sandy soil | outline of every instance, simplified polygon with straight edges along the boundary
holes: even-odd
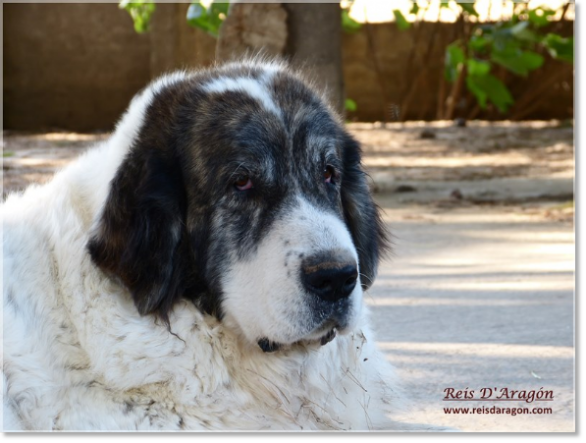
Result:
[[[574,299],[575,241],[572,224],[520,210],[517,206],[479,206],[444,208],[406,205],[397,206],[391,197],[380,196],[377,201],[385,211],[385,220],[393,238],[392,255],[381,265],[378,278],[365,299],[370,306],[379,344],[397,369],[413,401],[411,411],[400,416],[407,421],[448,426],[465,431],[559,431],[570,432],[574,430]],[[554,400],[550,402],[496,401],[444,402],[445,389],[474,390],[477,399],[483,387],[524,391],[552,390]],[[457,415],[444,413],[444,407],[495,408],[553,408],[549,414],[479,414]]]
[[[387,124],[384,128],[376,124],[354,124],[350,126],[355,137],[362,143],[365,153],[364,163],[372,174],[382,169],[392,172],[397,180],[474,180],[507,177],[520,177],[565,176],[573,170],[573,127],[559,122],[531,122],[521,123],[499,122],[471,122],[465,127],[458,127],[450,122]]]
[[[507,123],[470,122],[465,128],[457,127],[450,122],[436,122],[392,123],[383,127],[379,124],[361,123],[349,124],[350,130],[363,146],[365,166],[374,180],[373,186],[376,190],[386,191],[397,190],[385,188],[385,181],[399,185],[404,182],[423,181],[477,181],[488,179],[517,177],[530,178],[573,178],[573,126],[554,121],[547,122]],[[105,138],[105,134],[52,133],[31,135],[5,132],[3,141],[4,159],[4,192],[21,189],[30,183],[47,181],[54,171],[96,142]]]

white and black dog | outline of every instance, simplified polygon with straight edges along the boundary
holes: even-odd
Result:
[[[363,292],[373,282],[386,236],[360,163],[360,148],[317,92],[280,63],[252,61],[229,64],[200,72],[166,75],[136,95],[112,136],[57,174],[51,182],[8,197],[2,208],[4,277],[4,327],[3,386],[5,430],[296,430],[341,430],[402,429],[387,415],[400,403],[392,370],[375,346],[363,305]]]

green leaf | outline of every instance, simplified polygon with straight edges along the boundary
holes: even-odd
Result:
[[[516,38],[523,41],[531,43],[538,42],[539,40],[538,36],[534,32],[529,29],[529,21],[521,21],[510,28],[511,35]]]
[[[400,10],[396,9],[393,12],[395,19],[395,21],[399,30],[404,30],[408,29],[411,25],[406,19]]]
[[[219,29],[221,26],[228,13],[229,7],[229,2],[214,2],[207,8],[200,4],[199,0],[192,2],[189,7],[186,16],[188,24],[193,27],[198,28],[217,38],[219,33]]]
[[[479,77],[472,76],[468,75],[466,79],[467,88],[476,98],[479,105],[482,109],[486,109],[487,99],[487,94],[481,86],[479,85],[477,80]]]
[[[461,1],[456,3],[462,8],[463,12],[464,11],[471,15],[478,17],[479,15],[474,6],[474,2],[470,3],[471,2],[463,2]]]
[[[491,55],[491,60],[499,64],[515,74],[526,76],[529,72],[542,66],[544,59],[541,55],[531,51],[512,50],[498,51],[494,50]]]
[[[14,152],[8,151],[4,151],[3,153],[3,157],[12,157],[14,154]]]
[[[345,109],[350,112],[356,112],[357,110],[357,105],[355,101],[351,99],[347,98],[346,100],[345,98]]]
[[[186,16],[188,25],[192,27],[199,28],[206,32],[210,32],[212,30],[208,15],[206,8],[197,2],[193,2],[189,7]]]
[[[418,5],[416,0],[413,0],[413,3],[411,8],[409,12],[409,14],[417,15],[420,9]]]
[[[445,61],[445,68],[444,72],[446,80],[450,82],[454,82],[457,78],[462,65],[466,61],[466,57],[459,43],[456,42],[451,44],[446,48]]]
[[[514,38],[511,28],[507,27],[502,24],[493,25],[491,33],[493,41],[493,46],[494,50],[499,51],[516,51],[521,50],[524,43],[520,40]]]
[[[508,89],[500,80],[491,74],[484,75],[468,75],[466,79],[467,89],[476,97],[480,107],[484,109],[486,108],[487,100],[491,101],[502,113],[506,112],[508,109],[514,102],[513,98]]]
[[[478,53],[483,53],[487,51],[489,47],[491,39],[489,39],[481,35],[473,35],[470,39],[468,43],[468,47],[473,51],[480,52]]]
[[[467,62],[468,74],[473,76],[478,75],[480,76],[488,74],[490,72],[491,66],[490,62],[482,60],[468,59]]]
[[[214,2],[210,6],[208,10],[208,15],[210,16],[210,20],[214,29],[218,31],[225,18],[227,17],[229,8],[229,2]]]
[[[130,15],[133,21],[135,31],[138,33],[144,33],[150,31],[150,23],[151,17],[155,9],[155,5],[152,0],[136,1],[133,2],[124,0],[119,3],[119,8],[127,11]]]
[[[574,62],[574,39],[570,37],[571,38],[565,38],[553,33],[548,33],[542,41],[543,46],[545,47],[553,58],[572,63]]]
[[[548,8],[543,7],[539,7],[528,11],[528,17],[529,21],[537,27],[541,27],[545,26],[550,23],[548,17],[555,15],[555,11]]]
[[[529,71],[534,70],[542,66],[544,62],[544,57],[536,52],[530,51],[523,51],[520,57],[521,61]]]
[[[349,16],[349,9],[342,9],[342,27],[344,31],[350,34],[354,34],[360,30],[362,26],[362,24],[356,21]]]

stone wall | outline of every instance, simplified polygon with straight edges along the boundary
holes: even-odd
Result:
[[[141,35],[135,33],[128,13],[111,4],[3,4],[4,71],[3,94],[3,129],[38,131],[60,129],[80,131],[110,130],[126,107],[131,97],[154,77],[171,69],[207,66],[214,62],[215,40],[199,30],[190,28],[184,20],[188,4],[157,4],[150,33]],[[437,112],[441,76],[443,48],[453,39],[453,25],[424,23],[416,39],[412,31],[400,31],[392,24],[369,25],[356,34],[343,34],[343,66],[346,95],[357,102],[358,112],[347,115],[349,119],[366,121],[407,119],[435,119]],[[511,85],[514,97],[523,97],[521,118],[571,118],[573,114],[573,68],[560,63],[549,62],[542,73],[514,80]],[[474,101],[465,95],[456,108],[456,116],[474,115],[478,118],[500,118],[497,113],[477,112]],[[543,86],[545,80],[552,87],[543,88],[547,98],[540,106],[534,106],[529,92]],[[566,34],[572,35],[573,21],[564,25]]]

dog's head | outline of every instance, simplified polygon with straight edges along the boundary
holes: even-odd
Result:
[[[336,333],[352,329],[360,313],[363,290],[370,286],[375,277],[379,255],[386,237],[360,164],[360,149],[316,92],[278,64],[234,64],[193,75],[179,77],[162,87],[153,88],[135,139],[111,183],[108,197],[88,246],[94,263],[126,284],[141,314],[155,314],[167,323],[170,310],[181,297],[191,298],[202,311],[216,316],[267,352],[303,340],[329,341]]]

